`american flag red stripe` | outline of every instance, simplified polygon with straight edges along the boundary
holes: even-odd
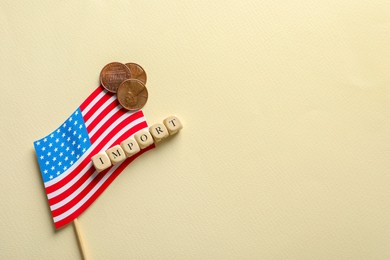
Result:
[[[120,142],[124,140],[130,136],[128,132],[121,136],[122,138],[118,140],[118,139],[113,140],[113,135],[112,137],[113,132],[119,131],[128,125],[132,122],[138,119],[142,119],[143,115],[141,111],[139,111],[129,116],[125,115],[118,118],[111,118],[107,121],[112,125],[116,122],[118,122],[115,128],[107,133],[107,131],[103,131],[102,135],[99,137],[104,137],[100,142],[96,142],[90,147],[92,148],[94,144],[97,144],[95,148],[86,152],[90,154],[87,156],[86,160],[83,160],[76,165],[76,169],[70,172],[65,176],[59,180],[50,185],[46,185],[46,193],[50,194],[63,187],[78,175],[80,171],[88,165],[92,168],[92,163],[90,159],[92,156],[101,151],[103,151],[110,147],[117,141],[116,143]],[[125,120],[122,121],[122,117],[126,117]],[[147,127],[146,123],[144,123],[143,127]],[[108,134],[105,137],[104,134]]]
[[[117,101],[115,96],[99,86],[79,107],[90,139],[91,145],[79,159],[58,177],[44,182],[50,208],[56,228],[59,228],[71,222],[93,203],[96,199],[122,171],[125,167],[141,154],[153,148],[154,146],[141,150],[141,152],[119,164],[99,173],[96,172],[91,161],[91,157],[97,153],[121,142],[139,131],[148,127],[142,111],[132,113],[122,108]]]
[[[71,215],[66,217],[61,220],[56,221],[55,224],[56,228],[59,228],[71,222],[85,210],[93,203],[96,199],[112,182],[127,166],[129,164],[135,159],[143,153],[150,150],[154,148],[154,146],[149,146],[149,147],[143,150],[139,153],[133,157],[129,158],[118,166],[115,170],[113,168],[112,171],[112,175],[110,175],[110,176],[97,191],[93,193],[90,199],[86,200],[87,201]]]
[[[105,105],[109,103],[114,100],[116,99],[110,95],[112,94],[107,93],[107,94],[100,96],[96,97],[99,98],[97,101],[87,113],[83,113],[83,117],[86,125],[88,126],[90,125],[90,121],[100,114],[95,112],[101,112],[97,110],[101,109],[104,105]],[[82,110],[81,110],[82,112],[84,111]]]
[[[84,101],[80,106],[80,108],[83,112],[85,110],[87,106],[91,103],[93,99],[95,99],[97,95],[101,93],[102,91],[101,87],[99,87],[95,89]]]
[[[78,181],[71,186],[74,188],[78,188],[88,180],[89,176],[95,172],[95,170],[91,162],[86,160],[84,160],[75,170],[73,170],[72,175],[68,175],[66,178],[55,184],[58,188],[62,187],[68,183],[73,179],[76,174],[74,173],[78,173],[83,170],[81,169],[85,169],[87,170],[86,174],[83,174],[81,178],[77,180]],[[70,192],[69,189],[59,194],[55,197],[49,199],[49,204],[52,206],[67,198],[70,194],[67,194]],[[127,134],[131,135],[144,128],[148,126],[143,122],[132,128]],[[119,143],[127,138],[122,138],[123,140],[118,139],[113,143]],[[96,149],[96,152],[92,152],[92,156],[98,152]],[[99,177],[105,175],[98,173]],[[48,192],[48,194],[52,194],[50,193]]]

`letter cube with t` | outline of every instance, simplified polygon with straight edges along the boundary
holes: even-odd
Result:
[[[125,153],[127,157],[131,157],[132,156],[140,151],[140,148],[137,142],[132,138],[129,138],[125,140],[120,144]]]
[[[167,128],[162,124],[153,124],[149,129],[150,132],[153,138],[156,143],[161,141],[163,139],[169,136],[169,134]]]
[[[179,119],[175,116],[171,116],[167,118],[166,117],[163,122],[167,129],[168,129],[169,133],[169,135],[171,135],[175,134],[183,128],[182,124]]]
[[[100,172],[108,168],[112,165],[110,160],[106,153],[105,152],[101,152],[95,155],[91,158],[95,168],[97,172]]]
[[[153,144],[154,142],[152,137],[149,131],[145,130],[142,130],[134,135],[135,140],[136,140],[139,145],[141,149],[143,149]]]
[[[125,154],[123,150],[120,145],[116,145],[110,148],[111,149],[106,150],[106,152],[113,165],[114,165],[125,160],[126,158]]]

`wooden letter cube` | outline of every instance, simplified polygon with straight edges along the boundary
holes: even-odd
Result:
[[[132,138],[129,138],[120,143],[120,144],[125,153],[127,157],[130,157],[135,154],[139,152],[140,150],[140,148],[137,142]]]
[[[168,129],[169,133],[169,135],[171,135],[175,134],[183,128],[182,124],[179,119],[175,116],[171,116],[167,118],[166,117],[163,122],[167,129]]]
[[[120,145],[116,145],[110,148],[111,149],[106,150],[106,152],[113,165],[114,165],[125,160],[126,158],[126,156],[123,150]]]
[[[162,124],[153,124],[149,129],[150,132],[153,138],[156,143],[161,141],[163,139],[169,136],[169,134],[167,128]]]
[[[108,168],[112,165],[110,160],[106,153],[105,152],[101,152],[95,155],[91,158],[94,166],[97,172],[100,172]]]
[[[153,144],[154,142],[152,137],[149,131],[145,130],[142,130],[135,134],[134,137],[137,142],[138,143],[140,148],[143,149]]]

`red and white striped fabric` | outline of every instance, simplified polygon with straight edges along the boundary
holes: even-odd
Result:
[[[137,132],[148,127],[142,111],[131,112],[122,108],[117,100],[116,96],[99,86],[80,106],[60,127],[47,136],[34,142],[35,147],[55,227],[59,228],[71,222],[92,204],[96,199],[122,171],[127,165],[144,152],[153,148],[155,146],[150,146],[134,156],[102,172],[97,173],[91,161],[91,157],[100,151],[104,151],[128,138]]]

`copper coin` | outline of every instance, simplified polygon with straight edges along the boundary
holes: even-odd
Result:
[[[146,103],[148,99],[148,93],[147,89],[144,84],[140,80],[134,79],[129,79],[124,81],[120,84],[120,85],[117,92],[117,96],[120,104],[125,108],[129,110],[138,110],[142,108]]]
[[[131,72],[129,68],[125,65],[121,63],[117,62],[114,62],[107,64],[102,70],[100,74],[100,81],[102,86],[107,90],[111,92],[116,93],[119,86],[124,80],[132,78],[131,77]]]
[[[130,69],[131,73],[131,78],[137,79],[141,81],[146,85],[147,77],[145,70],[139,65],[135,63],[126,63],[125,65]]]

